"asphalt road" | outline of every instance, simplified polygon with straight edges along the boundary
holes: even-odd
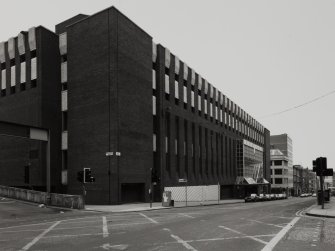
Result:
[[[305,250],[334,250],[335,244],[335,219],[328,219],[308,217],[303,214],[303,210],[314,204],[315,198],[292,198],[287,200],[254,203],[169,209],[152,211],[127,213],[96,213],[73,211],[61,213],[57,210],[34,207],[32,221],[23,215],[31,213],[25,208],[22,212],[20,203],[0,203],[0,218],[2,222],[4,208],[9,206],[15,207],[18,214],[23,213],[21,218],[8,220],[5,224],[0,223],[0,250],[140,250],[249,250]],[[37,211],[43,212],[39,221]],[[24,207],[32,207],[28,204]]]

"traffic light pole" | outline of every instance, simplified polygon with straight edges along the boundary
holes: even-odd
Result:
[[[324,209],[324,187],[323,189],[324,180],[323,182],[324,177],[321,173],[320,178],[321,193],[321,201],[322,209]]]

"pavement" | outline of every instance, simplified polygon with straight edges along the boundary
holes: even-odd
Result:
[[[116,213],[125,212],[133,212],[146,211],[164,209],[169,209],[174,207],[163,207],[161,202],[154,202],[150,207],[150,203],[137,203],[133,204],[111,205],[87,205],[85,206],[85,210],[89,211],[104,212]],[[240,203],[244,203],[244,200],[238,199],[233,199],[229,200],[222,200],[218,201],[196,202],[175,202],[174,208],[187,207],[201,206],[218,205],[224,205]]]
[[[321,205],[314,205],[311,207],[306,211],[306,215],[320,217],[331,218],[335,218],[335,198],[333,197],[331,197],[330,202],[324,204],[324,209],[321,209]]]

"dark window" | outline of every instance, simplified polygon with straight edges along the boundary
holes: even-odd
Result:
[[[282,173],[282,169],[275,169],[275,174],[277,175],[281,175]]]
[[[36,50],[32,50],[34,51],[31,51],[31,58],[35,58],[36,56]]]
[[[63,131],[66,131],[67,129],[68,120],[67,111],[66,111],[62,113],[63,115],[63,119],[62,123],[63,127]]]
[[[281,166],[282,165],[282,161],[280,160],[275,160],[274,163],[275,166]]]
[[[25,62],[26,60],[25,54],[21,54],[23,55],[20,55],[20,62]]]
[[[35,78],[34,80],[31,80],[31,88],[35,88],[37,86],[37,82]]]
[[[62,151],[62,155],[63,167],[64,170],[67,170],[68,164],[67,166],[68,160],[68,156],[67,151]]]
[[[24,91],[26,88],[25,83],[21,83],[20,86],[20,91]]]
[[[66,83],[62,83],[62,89],[63,91],[68,90],[68,84]]]
[[[30,182],[30,168],[29,170],[30,166],[28,165],[24,167],[24,183],[29,184]]]
[[[275,178],[275,184],[281,184],[284,182],[282,180],[284,179],[281,178]]]
[[[62,63],[67,61],[67,54],[61,56],[61,61]]]
[[[11,59],[10,60],[10,66],[14,66],[15,64],[15,58]]]

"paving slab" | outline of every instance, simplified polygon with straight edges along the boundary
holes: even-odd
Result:
[[[306,215],[321,217],[331,218],[335,218],[335,199],[333,198],[331,198],[330,202],[324,204],[324,209],[321,209],[321,205],[315,205],[310,208],[306,211]]]

